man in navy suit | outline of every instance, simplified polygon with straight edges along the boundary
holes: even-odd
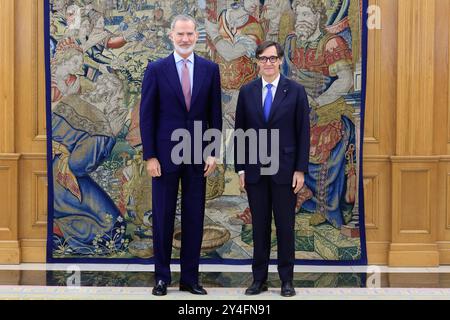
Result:
[[[170,35],[175,51],[167,57],[148,64],[142,84],[142,97],[140,111],[140,126],[144,158],[147,162],[147,171],[152,177],[153,240],[155,267],[155,286],[151,292],[158,296],[167,294],[167,287],[171,282],[170,262],[179,182],[181,180],[182,195],[181,206],[181,244],[180,261],[181,267],[180,290],[198,294],[207,294],[206,290],[199,284],[198,270],[203,230],[205,203],[206,177],[212,173],[216,166],[215,154],[210,154],[206,159],[194,162],[194,155],[188,156],[188,160],[180,164],[172,159],[172,148],[180,142],[172,141],[172,133],[178,129],[183,129],[192,139],[193,144],[200,143],[202,152],[207,145],[201,141],[194,141],[194,125],[201,128],[202,136],[205,131],[212,128],[221,130],[222,126],[220,77],[218,65],[200,57],[193,52],[198,36],[196,21],[190,16],[180,15],[173,18]]]
[[[309,105],[304,87],[280,74],[280,67],[283,57],[283,49],[277,42],[265,41],[256,49],[256,56],[262,77],[242,87],[239,94],[236,112],[235,129],[249,130],[267,130],[267,141],[261,141],[263,135],[257,135],[257,143],[246,143],[244,161],[239,160],[240,147],[235,144],[235,168],[239,175],[241,187],[246,189],[250,208],[252,214],[254,254],[252,266],[253,282],[245,292],[248,296],[258,294],[268,289],[266,284],[271,246],[271,232],[272,210],[275,219],[278,254],[278,272],[282,283],[281,288],[281,296],[292,296],[296,294],[293,284],[293,270],[295,259],[295,236],[294,232],[296,195],[303,186],[305,173],[308,167],[310,142]],[[268,154],[278,156],[271,160],[279,162],[275,165],[263,159],[260,151],[262,142],[267,145]],[[268,172],[269,167],[279,168],[274,172]],[[255,152],[257,161],[250,160]],[[257,145],[259,150],[248,149]]]

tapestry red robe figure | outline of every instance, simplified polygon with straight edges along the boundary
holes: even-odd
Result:
[[[285,74],[301,83],[307,91],[311,109],[311,142],[309,171],[305,178],[305,186],[299,194],[299,200],[298,206],[307,212],[314,213],[310,221],[310,225],[317,225],[327,221],[337,228],[351,221],[356,192],[356,163],[355,130],[353,115],[354,109],[345,102],[344,96],[349,92],[353,85],[353,71],[352,52],[346,40],[338,34],[329,33],[323,25],[321,26],[318,20],[305,21],[304,17],[314,15],[313,9],[304,5],[301,1],[297,1],[298,5],[294,8],[297,19],[295,32],[287,36],[285,44],[285,62],[283,69]],[[316,12],[316,16],[320,19],[320,14]],[[312,13],[306,16],[305,12]],[[312,27],[317,23],[317,28]]]

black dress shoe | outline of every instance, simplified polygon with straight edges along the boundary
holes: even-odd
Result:
[[[203,287],[198,284],[189,285],[181,284],[180,283],[179,290],[182,291],[187,291],[191,293],[192,294],[202,295],[206,295],[207,293],[207,292]]]
[[[255,281],[246,289],[245,294],[246,295],[256,295],[268,290],[268,287],[266,282],[264,281]]]
[[[156,296],[163,296],[167,294],[167,284],[163,281],[161,280],[160,279],[152,290],[152,294]]]
[[[281,289],[281,296],[286,297],[291,297],[296,295],[296,294],[292,281],[285,281],[287,282],[282,282]]]

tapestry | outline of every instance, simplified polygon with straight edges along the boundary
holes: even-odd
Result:
[[[296,264],[367,264],[366,256],[362,178],[362,152],[366,65],[366,0],[49,0],[45,1],[48,162],[48,225],[47,262],[153,263],[152,228],[152,182],[146,172],[139,129],[139,116],[141,85],[144,72],[148,63],[167,56],[174,50],[169,36],[172,18],[179,14],[187,14],[197,19],[199,36],[196,53],[219,64],[221,75],[223,127],[225,133],[234,127],[237,98],[240,87],[258,77],[255,53],[256,46],[265,40],[279,41],[285,52],[281,73],[305,86],[310,106],[311,143],[309,171],[305,178],[305,185],[297,196],[295,228]],[[252,257],[252,217],[245,191],[240,189],[237,175],[227,155],[207,180],[205,221],[201,255],[201,263],[250,264]],[[179,258],[181,205],[179,196],[173,240],[173,259]],[[273,224],[271,258],[276,259],[277,251],[275,229]],[[224,134],[222,153],[230,152],[230,137]]]

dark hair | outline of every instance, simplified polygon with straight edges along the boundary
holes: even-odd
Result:
[[[259,45],[256,50],[255,53],[256,58],[260,58],[259,57],[266,49],[270,47],[275,46],[277,52],[277,56],[281,59],[284,55],[284,51],[281,45],[278,43],[274,41],[265,41]]]

